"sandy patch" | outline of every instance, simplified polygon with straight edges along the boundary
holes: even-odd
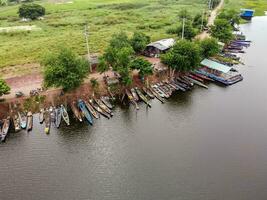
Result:
[[[10,32],[25,31],[38,31],[42,29],[34,25],[28,26],[30,25],[26,25],[24,26],[20,26],[4,27],[0,27],[0,33],[3,32]]]

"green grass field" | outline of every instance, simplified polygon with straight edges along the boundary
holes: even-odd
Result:
[[[17,14],[18,6],[0,7],[0,27],[18,26],[25,25],[35,25],[42,29],[37,31],[30,31],[7,33],[0,33],[0,68],[11,65],[38,62],[43,54],[49,50],[53,51],[58,45],[66,45],[72,48],[79,54],[84,55],[86,51],[83,32],[85,23],[88,23],[90,27],[90,44],[91,52],[102,52],[109,40],[112,34],[121,31],[126,31],[129,35],[138,30],[142,31],[151,36],[152,40],[155,40],[167,37],[173,37],[173,35],[167,35],[165,30],[177,22],[177,15],[181,9],[186,8],[193,14],[201,13],[207,6],[207,0],[74,0],[73,3],[57,4],[58,3],[38,2],[46,8],[47,13],[43,21],[23,22],[20,21]],[[253,6],[251,2],[259,2],[262,11],[267,7],[262,7],[262,2],[267,0],[226,0],[226,6],[230,7],[241,8],[244,4]]]

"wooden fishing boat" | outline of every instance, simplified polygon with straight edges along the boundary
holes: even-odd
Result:
[[[44,109],[40,109],[39,116],[39,123],[42,124],[44,120]]]
[[[109,119],[111,118],[109,117],[111,117],[109,113],[107,113],[98,106],[99,105],[95,103],[93,99],[89,99],[89,101],[88,101],[91,106],[99,113],[105,117]]]
[[[179,77],[180,80],[179,81],[184,83],[184,84],[188,85],[190,89],[194,86],[194,83],[184,78],[184,76]]]
[[[99,107],[107,113],[111,115],[112,116],[113,116],[113,112],[99,99],[95,99],[94,97],[94,101],[96,102],[96,105],[97,103]]]
[[[86,107],[85,103],[80,99],[79,101],[78,99],[78,106],[86,120],[90,125],[93,125],[93,117],[92,117],[90,112],[89,111]]]
[[[204,80],[210,81],[214,81],[214,80],[208,77],[198,73],[196,72],[198,71],[192,73],[192,74],[203,79]]]
[[[132,93],[128,90],[126,88],[126,94],[130,102],[135,106],[136,110],[139,110],[139,107],[137,103],[132,95]]]
[[[110,99],[108,96],[101,96],[100,99],[109,109],[113,109],[113,105],[111,104]]]
[[[155,97],[155,95],[151,92],[149,88],[143,87],[142,88],[143,92],[151,99],[154,99]]]
[[[166,88],[165,88],[159,83],[156,84],[158,91],[159,92],[163,93],[165,98],[169,98],[171,95],[171,94],[167,92]]]
[[[44,113],[44,119],[45,129],[45,133],[48,134],[50,133],[51,123],[51,112],[48,110],[47,109]]]
[[[139,98],[134,88],[132,88],[131,91],[132,95],[134,99],[134,100],[138,102],[139,100]]]
[[[180,80],[175,80],[175,82],[179,87],[184,88],[182,89],[186,91],[190,89],[190,87],[186,84],[182,82],[178,81]]]
[[[8,134],[8,133],[10,126],[10,117],[8,117],[8,118],[3,120],[3,124],[1,136],[1,142],[4,142],[5,141]]]
[[[208,86],[202,83],[201,82],[186,76],[184,78],[188,79],[190,81],[194,82],[195,84],[200,86],[206,89],[208,89]]]
[[[162,98],[167,98],[165,93],[161,90],[159,89],[158,85],[154,84],[156,85],[152,85],[151,88]]]
[[[61,108],[59,107],[55,109],[55,124],[57,128],[59,128],[61,123],[62,116],[61,112]]]
[[[84,101],[85,104],[87,108],[94,118],[99,119],[100,118],[100,114],[96,111],[88,101]]]
[[[194,75],[190,74],[188,74],[187,77],[189,77],[195,80],[199,81],[203,83],[205,81],[203,79]]]
[[[14,114],[13,119],[13,121],[15,132],[19,132],[21,129],[20,124],[20,120],[18,115],[16,114]]]
[[[62,104],[60,108],[61,114],[61,115],[63,119],[67,125],[68,127],[70,124],[70,122],[68,113],[66,109]]]
[[[152,87],[151,85],[149,89],[156,98],[157,99],[162,103],[165,103],[165,101]]]
[[[135,89],[140,99],[150,107],[151,107],[151,105],[148,100],[140,90],[138,87],[135,87]]]
[[[27,117],[25,113],[23,112],[18,112],[19,119],[20,121],[20,125],[22,129],[26,129],[27,125]]]
[[[31,131],[33,127],[33,115],[31,111],[30,110],[27,114],[27,131]]]
[[[71,108],[73,113],[77,120],[78,119],[81,123],[83,121],[82,118],[81,114],[80,113],[76,106],[76,103],[73,101],[71,104]]]

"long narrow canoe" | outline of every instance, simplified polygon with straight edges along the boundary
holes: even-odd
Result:
[[[18,112],[18,114],[20,121],[20,125],[22,129],[26,129],[27,125],[27,117],[24,112]]]
[[[208,81],[214,81],[214,80],[208,77],[201,74],[196,71],[197,72],[191,73],[194,75]]]
[[[80,113],[76,106],[76,103],[74,102],[71,103],[71,108],[73,113],[77,120],[78,119],[81,123],[83,121]]]
[[[15,132],[19,132],[21,129],[20,124],[20,120],[18,115],[16,113],[13,117],[13,120]]]
[[[63,119],[67,125],[68,127],[70,124],[70,122],[68,113],[66,109],[62,104],[60,108],[61,111],[61,115]]]
[[[51,114],[49,110],[46,110],[44,113],[44,119],[45,129],[45,133],[48,134],[50,133],[51,123]]]
[[[204,84],[199,81],[196,80],[189,77],[184,76],[186,77],[185,78],[191,81],[197,85],[198,85],[206,89],[208,89],[208,86]]]
[[[132,88],[131,91],[132,95],[134,99],[134,100],[138,102],[139,100],[139,98],[134,88]]]
[[[49,110],[50,112],[51,119],[51,123],[54,123],[55,125],[56,116],[54,107],[50,106]]]
[[[113,109],[113,106],[110,102],[110,100],[108,96],[102,96],[101,98],[100,96],[100,100],[110,109]]]
[[[125,91],[128,98],[130,102],[134,105],[136,110],[139,110],[139,107],[137,103],[132,95],[132,94],[129,90],[125,89],[127,90]]]
[[[93,117],[92,117],[90,112],[89,111],[86,107],[85,103],[80,99],[79,101],[78,99],[78,106],[86,120],[90,125],[93,125]]]
[[[176,86],[178,88],[180,88],[178,89],[184,92],[186,91],[186,89],[178,84],[174,81],[171,83]]]
[[[42,124],[44,120],[44,109],[40,109],[39,116],[39,123]]]
[[[194,75],[190,74],[188,74],[187,77],[189,77],[193,79],[203,83],[205,81],[203,79]]]
[[[100,100],[98,99],[94,99],[94,100],[102,110],[103,110],[107,113],[109,113],[112,117],[113,115],[113,114],[111,110]]]
[[[109,119],[111,118],[109,117],[111,117],[109,113],[107,113],[98,106],[99,105],[95,103],[93,99],[89,99],[89,102],[92,107],[99,113],[105,117]]]
[[[4,142],[5,141],[8,134],[9,129],[10,125],[10,118],[9,117],[6,119],[4,119],[3,124],[1,136],[1,142]]]
[[[162,103],[166,102],[165,101],[151,86],[149,89],[156,98]]]
[[[140,89],[136,87],[135,89],[140,99],[150,107],[151,107],[151,105],[148,100],[140,90]]]
[[[162,98],[166,98],[166,94],[159,89],[157,85],[152,85],[151,87],[155,93],[156,93]]]
[[[32,130],[33,126],[33,116],[31,111],[30,110],[27,114],[27,130],[28,132]]]
[[[100,117],[100,115],[93,107],[88,101],[84,101],[87,108],[93,116],[94,118],[99,119]]]
[[[60,109],[59,107],[55,109],[55,124],[57,128],[59,128],[61,123],[62,116],[61,111],[61,107]]]
[[[155,97],[155,95],[151,92],[149,88],[144,87],[142,88],[144,92],[149,98],[154,99]]]

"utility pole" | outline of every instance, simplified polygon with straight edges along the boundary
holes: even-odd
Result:
[[[187,19],[183,18],[183,22],[182,31],[182,39],[184,39],[184,35],[185,27],[185,20]]]
[[[201,33],[203,31],[203,27],[204,19],[205,10],[204,9],[202,15],[201,28]]]
[[[89,40],[88,42],[89,38],[89,29],[88,25],[85,25],[85,28],[84,33],[86,42],[87,50],[87,58],[89,62],[89,67],[91,73],[92,71],[91,61],[90,57],[89,44]]]

